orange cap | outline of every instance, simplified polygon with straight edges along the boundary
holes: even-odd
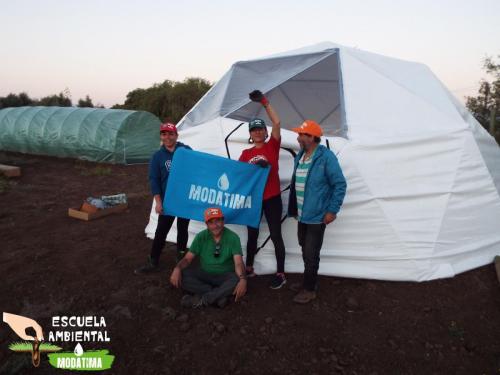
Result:
[[[205,222],[207,222],[212,219],[219,218],[224,218],[224,216],[221,209],[216,207],[212,207],[207,209],[206,209],[204,213]]]
[[[319,124],[313,120],[305,120],[301,125],[301,126],[296,128],[292,128],[292,132],[293,131],[300,134],[306,134],[317,137],[321,137],[323,134],[322,130]]]

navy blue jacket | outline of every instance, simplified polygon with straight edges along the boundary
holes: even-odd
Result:
[[[163,202],[165,193],[171,165],[171,163],[175,150],[180,147],[190,149],[192,148],[180,142],[176,142],[176,147],[173,152],[168,151],[163,144],[158,151],[154,153],[151,159],[149,166],[149,178],[151,190],[152,194],[155,195],[159,194]]]
[[[322,145],[318,145],[307,174],[305,184],[301,222],[307,224],[318,224],[323,222],[324,215],[328,212],[337,214],[340,209],[346,192],[347,184],[336,156],[328,149]],[[290,190],[289,198],[288,215],[296,218],[298,214],[295,187],[295,176],[298,163],[304,152],[303,149],[295,158],[294,168]]]

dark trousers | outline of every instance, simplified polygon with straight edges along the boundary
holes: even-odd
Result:
[[[320,259],[320,251],[322,246],[326,224],[306,224],[299,222],[298,225],[298,242],[302,249],[302,255],[304,263],[304,273],[303,288],[309,291],[313,291],[316,289],[318,272]]]
[[[153,262],[158,263],[160,255],[165,244],[166,238],[175,218],[174,216],[164,215],[158,215],[158,222],[152,247],[151,252],[151,258]],[[188,233],[189,219],[177,218],[177,252],[186,251],[188,239]]]
[[[262,212],[265,216],[268,224],[271,239],[274,245],[277,264],[277,273],[284,273],[285,253],[285,249],[281,229],[281,224],[282,204],[281,195],[276,196],[263,201],[262,206]],[[255,256],[257,253],[257,241],[259,234],[259,228],[247,227],[248,229],[247,251],[246,264],[248,266],[253,266]]]
[[[223,297],[231,296],[235,288],[239,281],[239,278],[235,272],[228,272],[220,274],[212,274],[204,271],[198,267],[191,266],[182,270],[182,287],[185,291],[202,296],[208,304],[213,304]]]

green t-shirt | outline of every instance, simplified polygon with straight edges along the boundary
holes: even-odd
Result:
[[[202,270],[209,273],[219,274],[234,271],[234,264],[233,255],[242,255],[242,252],[240,240],[236,233],[225,227],[223,230],[222,236],[219,243],[220,247],[220,254],[218,257],[214,256],[216,248],[216,244],[210,231],[206,229],[197,234],[194,239],[189,250],[191,252],[197,256],[199,256]]]

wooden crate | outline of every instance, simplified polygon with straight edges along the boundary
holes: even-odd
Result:
[[[20,167],[12,166],[1,164],[0,165],[0,173],[6,176],[7,177],[20,177],[21,175],[21,171]]]
[[[101,209],[94,213],[89,213],[81,211],[77,208],[68,208],[68,215],[74,218],[86,221],[90,221],[116,213],[119,213],[124,211],[128,208],[128,204],[124,203],[126,204],[121,204],[111,207],[105,209]]]

